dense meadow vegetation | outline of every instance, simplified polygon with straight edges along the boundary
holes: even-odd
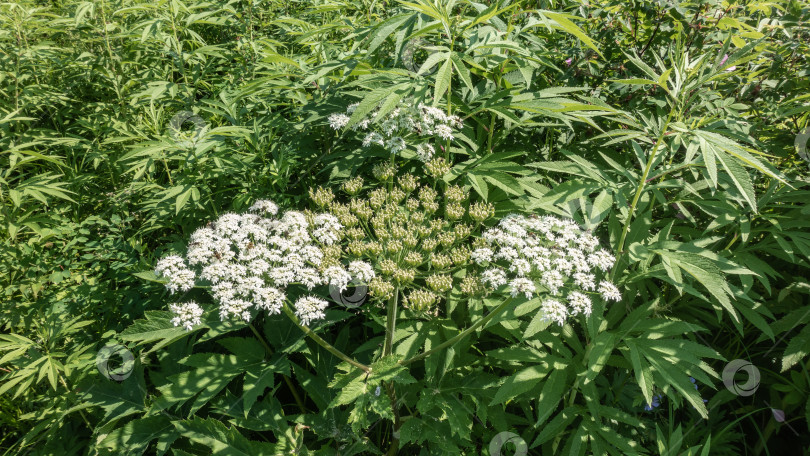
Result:
[[[810,454],[810,3],[791,1],[267,0],[17,0],[0,5],[0,453],[40,455],[524,455],[575,454],[731,455]]]

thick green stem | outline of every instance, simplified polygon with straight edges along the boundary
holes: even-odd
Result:
[[[389,300],[387,306],[386,330],[383,351],[383,356],[389,356],[393,351],[393,341],[396,328],[397,303],[399,292],[399,288],[395,288],[393,296]],[[394,416],[394,434],[387,455],[393,456],[397,454],[399,447],[399,442],[398,433],[400,426],[399,414],[398,412],[395,388],[393,382],[383,382],[391,402],[391,405]]]
[[[282,309],[295,324],[309,337],[328,351],[340,359],[366,372],[370,372],[372,368],[354,360],[327,342],[315,333],[309,328],[300,323],[298,318],[285,302]]]
[[[504,310],[513,299],[509,298],[502,303],[488,314],[477,321],[471,326],[457,335],[434,348],[408,359],[402,361],[398,364],[407,365],[424,358],[447,347],[452,345],[464,338],[480,327],[487,323],[493,318]]]
[[[623,254],[623,248],[629,228],[634,216],[635,211],[648,178],[651,169],[660,146],[675,111],[673,108],[670,112],[660,132],[657,140],[651,152],[640,180],[625,223],[616,251],[619,255]]]
[[[383,357],[391,354],[393,350],[393,342],[396,325],[397,302],[399,291],[397,287],[394,292],[393,296],[388,300],[387,308],[386,331],[383,352]]]

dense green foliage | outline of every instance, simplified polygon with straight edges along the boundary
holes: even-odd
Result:
[[[544,1],[211,0],[202,2],[122,0],[18,1],[0,4],[0,276],[3,288],[0,315],[0,448],[7,454],[423,454],[490,454],[493,436],[508,430],[526,441],[530,454],[799,454],[810,450],[810,165],[798,135],[810,126],[810,4],[793,0],[728,2]],[[284,315],[257,315],[251,324],[221,320],[213,311],[191,332],[173,326],[167,304],[176,302],[152,272],[159,258],[184,252],[191,233],[226,212],[243,212],[257,200],[269,198],[285,209],[310,207],[310,188],[338,189],[351,177],[364,176],[368,191],[376,186],[371,168],[392,156],[381,147],[364,147],[354,125],[374,109],[389,112],[410,98],[463,118],[463,128],[435,149],[451,169],[433,181],[434,188],[463,187],[473,202],[493,204],[496,219],[513,212],[555,215],[574,219],[614,252],[618,260],[610,274],[624,298],[560,326],[537,324],[538,300],[519,298],[503,313],[444,350],[406,365],[397,362],[450,340],[507,299],[496,293],[474,303],[449,293],[432,319],[401,312],[394,328],[386,328],[386,312],[329,307],[327,322],[311,326],[322,339],[371,368],[371,375],[340,361]],[[754,395],[736,394],[720,380],[726,364],[735,359],[749,360],[761,375]],[[109,344],[124,344],[135,357],[122,381],[104,377],[97,367],[97,353]],[[411,149],[396,159],[397,173],[428,174]],[[331,129],[328,116],[359,102],[346,129]],[[196,288],[187,295],[210,305],[205,288]],[[372,396],[375,382],[394,394]]]

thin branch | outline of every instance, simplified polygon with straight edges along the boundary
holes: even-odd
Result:
[[[362,370],[367,373],[371,371],[370,367],[354,360],[327,342],[306,326],[302,325],[297,317],[285,302],[282,309],[288,316],[305,334],[332,354],[344,361]]]

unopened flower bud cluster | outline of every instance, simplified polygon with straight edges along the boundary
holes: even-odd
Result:
[[[495,214],[492,205],[482,203],[468,204],[469,194],[460,187],[452,186],[441,192],[419,183],[418,179],[409,174],[398,176],[395,185],[392,179],[394,171],[389,164],[379,164],[373,172],[376,178],[392,183],[389,188],[378,188],[369,192],[364,199],[357,197],[363,182],[359,177],[344,183],[343,189],[352,197],[347,203],[332,202],[329,208],[346,228],[344,253],[353,260],[371,263],[378,274],[368,284],[371,296],[381,301],[389,299],[400,289],[403,306],[421,313],[429,313],[451,289],[458,286],[466,295],[473,295],[482,291],[476,278],[454,279],[452,273],[470,265],[471,235],[480,224]]]
[[[431,162],[436,152],[435,147],[429,143],[430,138],[446,141],[454,139],[455,130],[462,128],[463,123],[460,117],[453,115],[447,115],[443,110],[420,103],[416,105],[412,102],[403,102],[389,113],[382,115],[378,109],[352,126],[353,130],[366,132],[362,140],[363,147],[379,146],[385,148],[392,154],[399,154],[413,144],[412,149],[420,161],[427,163]],[[350,122],[350,117],[360,104],[354,103],[348,107],[346,113],[333,113],[328,118],[331,129],[338,130],[343,128]],[[441,164],[434,164],[434,169]]]

